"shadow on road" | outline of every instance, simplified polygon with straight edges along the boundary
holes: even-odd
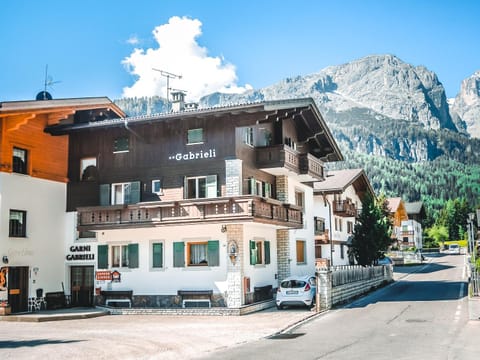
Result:
[[[413,272],[422,274],[431,273],[448,269],[452,268],[455,266],[447,265],[446,265],[442,263],[431,263],[431,264],[424,265],[426,264],[421,265],[409,266],[395,266],[394,271],[396,273],[408,274]]]
[[[83,341],[84,340],[61,340],[41,339],[35,340],[8,340],[4,341],[0,340],[0,349],[5,348],[13,348],[28,347],[32,347],[49,344],[65,344]]]

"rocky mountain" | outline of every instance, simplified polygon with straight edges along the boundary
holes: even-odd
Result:
[[[480,158],[480,88],[480,71],[462,82],[462,89],[450,107],[443,86],[435,74],[423,66],[413,66],[392,55],[372,55],[341,65],[328,67],[317,73],[284,79],[277,83],[261,89],[251,90],[241,94],[214,93],[200,99],[200,107],[207,107],[256,101],[304,97],[312,97],[319,107],[326,121],[340,145],[349,150],[410,162],[428,161],[443,157],[467,163],[478,163]],[[120,99],[115,102],[130,115],[155,113],[165,111],[165,100],[159,97],[132,99]]]
[[[452,117],[443,86],[435,74],[423,66],[414,67],[391,55],[376,55],[367,57],[342,65],[329,67],[315,74],[284,79],[278,83],[262,89],[254,90],[241,94],[212,94],[201,99],[200,106],[212,106],[223,104],[296,97],[310,97],[314,98],[337,140],[349,149],[369,154],[389,157],[393,159],[415,162],[435,159],[441,156],[465,162],[478,161],[480,154],[480,141],[469,138],[466,130],[475,126],[466,127],[462,117],[471,112],[458,110]],[[472,120],[473,124],[480,124],[480,117]],[[466,108],[459,105],[459,109]]]
[[[480,71],[478,71],[468,78],[462,81],[460,92],[451,104],[452,118],[457,119],[462,122],[463,122],[464,128],[472,137],[480,138]]]
[[[289,78],[267,87],[238,94],[213,93],[200,99],[200,108],[257,101],[305,97],[313,97],[346,158],[344,162],[333,165],[339,168],[364,168],[376,191],[392,196],[403,196],[406,201],[423,200],[429,209],[440,209],[445,200],[465,196],[472,206],[477,205],[480,200],[480,88],[480,71],[463,81],[460,93],[455,99],[447,100],[443,86],[435,74],[423,66],[413,66],[392,55],[374,55],[345,64],[326,68],[317,73]],[[158,97],[133,99],[121,99],[115,102],[130,115],[158,113],[166,111],[165,100]]]

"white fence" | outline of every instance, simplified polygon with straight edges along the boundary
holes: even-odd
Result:
[[[393,281],[393,269],[391,265],[375,266],[370,266],[366,267],[365,266],[338,266],[326,268],[317,268],[317,283],[318,285],[317,310],[330,308],[334,305],[346,302],[360,295]]]

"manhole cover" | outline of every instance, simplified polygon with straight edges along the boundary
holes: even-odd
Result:
[[[292,339],[305,335],[305,333],[279,333],[281,334],[276,334],[269,337],[269,339],[275,339],[273,340],[280,339]]]

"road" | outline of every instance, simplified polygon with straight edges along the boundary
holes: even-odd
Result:
[[[396,282],[350,304],[346,307],[330,311],[286,333],[210,354],[204,359],[336,359],[423,359],[460,359],[464,360],[477,359],[480,353],[480,321],[468,321],[468,301],[466,297],[467,288],[464,271],[464,256],[456,255],[441,255],[429,259],[429,263],[418,268],[417,272],[408,274],[413,268],[396,267]]]

